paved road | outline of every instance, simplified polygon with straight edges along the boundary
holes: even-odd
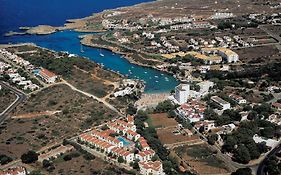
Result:
[[[0,114],[0,124],[6,119],[7,119],[9,113],[14,109],[21,103],[26,99],[26,95],[13,87],[9,85],[4,82],[0,81],[0,85],[10,90],[16,94],[17,98],[13,103]]]
[[[264,169],[266,160],[271,156],[275,154],[280,151],[281,151],[281,144],[278,145],[280,146],[278,146],[272,150],[271,151],[271,152],[267,154],[267,155],[264,159],[259,165],[257,171],[257,173],[255,174],[260,175],[264,175],[264,171],[263,171]]]

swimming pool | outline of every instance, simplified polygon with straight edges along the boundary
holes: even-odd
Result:
[[[123,142],[123,145],[126,146],[130,146],[131,144],[131,142],[126,139],[122,137],[118,137],[117,139],[122,142]]]

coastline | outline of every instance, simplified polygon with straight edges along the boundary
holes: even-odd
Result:
[[[121,50],[117,47],[114,47],[107,45],[96,44],[90,41],[93,39],[93,38],[91,34],[87,34],[89,35],[84,35],[80,37],[80,44],[81,44],[88,47],[97,48],[105,49],[111,51],[112,53],[121,55],[121,56],[132,64],[133,64],[144,67],[149,68],[151,68],[160,71],[164,73],[166,73],[170,75],[174,75],[171,72],[164,70],[158,68],[158,67],[146,64],[141,63],[134,60],[132,56],[132,54],[125,52],[119,51]],[[180,80],[176,78],[179,82]]]

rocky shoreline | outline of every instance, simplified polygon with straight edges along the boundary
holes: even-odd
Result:
[[[139,62],[136,62],[131,55],[131,54],[125,52],[119,51],[121,50],[117,47],[114,47],[107,45],[96,44],[92,42],[93,36],[92,34],[87,34],[89,35],[85,35],[78,37],[81,39],[80,42],[82,45],[95,48],[99,48],[108,50],[116,54],[122,55],[122,57],[129,61],[131,63],[139,66],[151,68],[153,69],[167,73],[171,75],[174,75],[171,72],[164,70],[158,68],[158,67],[146,64],[143,64]]]

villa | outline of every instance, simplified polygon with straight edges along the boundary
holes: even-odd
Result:
[[[136,159],[140,160],[141,161],[148,161],[152,159],[152,158],[155,154],[155,152],[154,151],[150,149],[151,150],[146,150],[142,151],[137,154],[136,155]]]
[[[197,100],[192,100],[187,103],[182,104],[181,106],[177,108],[177,111],[180,117],[191,122],[191,123],[200,121],[201,120],[204,118],[204,112],[206,108],[205,104],[201,103]]]
[[[0,170],[0,175],[27,175],[27,172],[25,168],[23,167],[13,167],[15,168],[11,168],[9,169],[4,171]]]
[[[164,175],[162,163],[159,161],[151,162],[153,161],[145,162],[141,161],[140,163],[139,161],[140,172],[141,174],[146,175]]]
[[[238,104],[246,104],[247,103],[246,99],[245,99],[242,97],[235,94],[230,94],[229,97]]]
[[[56,81],[57,77],[57,75],[56,75],[52,72],[44,68],[41,68],[38,73],[38,77],[39,76],[47,83],[54,83]]]

